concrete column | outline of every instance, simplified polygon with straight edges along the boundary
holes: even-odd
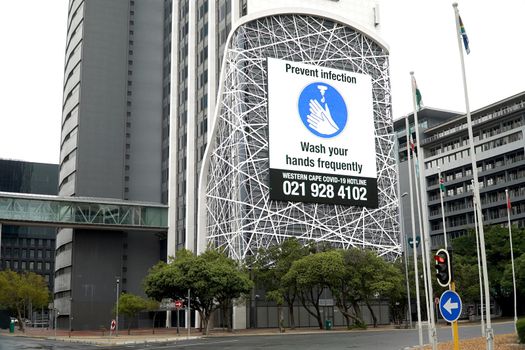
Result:
[[[239,303],[238,299],[237,301],[234,301],[232,320],[232,325],[234,330],[241,329],[246,329],[247,327],[247,321],[246,323],[247,315],[247,310],[245,302]]]

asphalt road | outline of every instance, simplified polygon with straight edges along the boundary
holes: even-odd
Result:
[[[414,330],[368,330],[370,331],[303,334],[292,334],[261,336],[243,336],[213,337],[173,343],[162,343],[116,346],[109,347],[50,341],[50,340],[0,336],[0,350],[32,350],[36,349],[57,350],[69,349],[74,350],[168,350],[172,349],[205,350],[217,349],[232,350],[274,349],[279,350],[303,350],[362,349],[389,350],[404,349],[418,344],[418,332]],[[460,338],[463,339],[481,336],[480,325],[468,325],[460,327]],[[512,322],[493,324],[495,334],[511,333],[515,330]],[[452,340],[450,327],[443,327],[438,329],[439,342],[444,342]],[[428,342],[426,329],[424,330],[425,342]]]

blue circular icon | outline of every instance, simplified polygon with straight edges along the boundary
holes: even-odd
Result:
[[[303,89],[299,97],[298,104],[299,113],[302,121],[306,128],[315,135],[324,138],[331,138],[336,136],[342,132],[346,125],[348,117],[346,104],[342,96],[335,88],[328,84],[321,82],[316,82],[310,84]]]
[[[462,304],[460,296],[454,291],[448,290],[441,295],[439,302],[439,307],[441,314],[446,321],[450,322],[454,322],[460,317],[462,309]]]

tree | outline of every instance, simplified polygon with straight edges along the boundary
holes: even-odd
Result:
[[[20,274],[10,270],[0,271],[0,305],[8,309],[12,309],[16,312],[18,321],[19,329],[25,331],[25,324],[22,319],[22,312],[25,306],[31,304],[37,308],[46,306],[49,300],[49,293],[46,282],[44,281],[43,277],[32,272]]]
[[[332,293],[336,301],[336,305],[344,317],[348,328],[350,328],[352,321],[358,327],[364,328],[365,324],[362,319],[360,308],[358,303],[360,300],[357,290],[359,283],[358,271],[355,267],[361,256],[361,250],[355,248],[347,250],[340,250],[338,251],[343,260],[344,269],[343,269],[339,279],[336,279],[331,287]]]
[[[502,308],[504,316],[513,314],[513,309],[512,276],[511,272],[505,273],[506,270],[511,269],[509,233],[507,228],[497,225],[494,225],[485,227],[485,245],[487,260],[488,275],[491,295]],[[454,272],[455,278],[460,284],[463,279],[467,282],[461,285],[462,291],[465,285],[473,288],[468,293],[474,298],[473,294],[475,289],[479,294],[479,288],[474,286],[468,280],[468,274],[477,276],[477,261],[475,232],[472,229],[467,235],[454,239],[452,243],[454,248]],[[518,257],[525,253],[525,232],[514,226],[512,229],[513,235],[513,244],[514,256]],[[474,299],[479,301],[479,295]],[[460,262],[456,268],[456,261]],[[461,266],[463,265],[469,265],[469,267]]]
[[[325,288],[330,289],[335,283],[341,279],[340,275],[344,269],[343,260],[340,254],[334,250],[312,254],[304,257],[294,262],[289,270],[283,278],[284,285],[296,285],[298,293],[299,299],[306,311],[316,318],[320,329],[323,329],[323,325],[322,316],[320,310],[320,298]]]
[[[185,297],[187,291],[191,289],[191,305],[200,315],[202,322],[203,333],[208,334],[209,320],[216,309],[230,303],[233,300],[250,291],[252,284],[246,272],[240,269],[235,261],[220,252],[213,250],[209,250],[197,257],[187,250],[177,251],[177,257],[168,264],[160,263],[154,266],[147,275],[144,282],[145,291],[148,296],[159,301],[164,298],[180,299]]]
[[[401,271],[392,264],[387,262],[373,252],[368,250],[362,250],[353,248],[348,251],[345,264],[345,272],[350,279],[349,284],[344,292],[349,300],[353,303],[355,315],[360,315],[359,302],[363,302],[367,307],[372,317],[374,326],[377,327],[377,318],[371,304],[372,300],[382,296],[391,299],[399,299],[401,289],[398,287],[403,285],[403,277]]]
[[[136,317],[140,312],[152,309],[156,309],[158,306],[158,302],[135,295],[134,294],[122,293],[119,298],[118,309],[118,313],[124,315],[128,318],[128,336],[130,333],[132,319]]]
[[[297,286],[290,281],[287,284],[283,283],[283,278],[290,269],[294,261],[309,254],[309,247],[304,245],[295,238],[290,238],[277,245],[273,245],[266,249],[261,249],[258,253],[257,260],[252,264],[252,268],[255,274],[255,279],[267,292],[267,299],[278,301],[274,298],[268,298],[268,294],[274,297],[281,295],[289,310],[289,325],[291,329],[295,329],[294,304],[297,297]]]

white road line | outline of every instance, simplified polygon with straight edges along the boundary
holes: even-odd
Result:
[[[225,341],[206,342],[187,344],[179,344],[175,343],[170,345],[158,347],[150,347],[140,348],[140,350],[145,350],[162,349],[171,348],[182,347],[186,347],[202,345],[211,345],[223,343],[231,343],[239,341],[237,340],[223,340]]]

